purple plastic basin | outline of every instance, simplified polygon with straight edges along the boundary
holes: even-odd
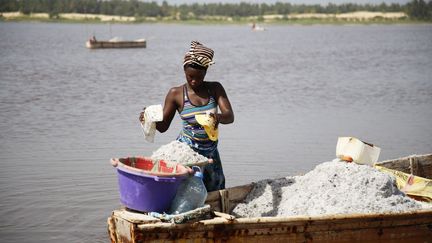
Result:
[[[147,171],[140,169],[130,167],[132,166],[125,165],[120,162],[118,166],[116,166],[117,170],[120,198],[121,203],[128,208],[138,211],[147,212],[157,212],[162,213],[168,211],[177,191],[178,186],[180,185],[181,181],[185,179],[187,174],[186,169],[181,165],[175,165],[177,166],[181,166],[181,172],[170,176],[161,176],[152,174]]]

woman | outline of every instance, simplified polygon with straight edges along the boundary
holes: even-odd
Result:
[[[177,110],[183,122],[183,128],[176,140],[186,143],[197,152],[206,157],[213,159],[213,163],[209,164],[204,167],[204,181],[207,191],[213,191],[225,188],[225,179],[217,147],[218,141],[211,140],[202,126],[198,124],[195,118],[196,114],[209,114],[213,117],[215,122],[214,126],[217,128],[219,123],[226,124],[231,124],[234,120],[234,114],[230,102],[222,85],[218,82],[214,82],[204,81],[205,76],[209,65],[213,64],[213,50],[196,41],[192,41],[190,50],[186,53],[183,64],[186,81],[183,85],[171,88],[166,96],[163,111],[163,121],[156,123],[156,129],[162,133],[167,131]],[[143,121],[143,111],[140,116],[140,121]]]

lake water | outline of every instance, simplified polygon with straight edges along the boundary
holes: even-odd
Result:
[[[163,134],[157,134],[154,145],[145,141],[138,122],[138,114],[144,106],[162,103],[169,88],[183,83],[182,60],[191,40],[198,40],[214,49],[216,64],[208,70],[207,80],[219,80],[226,89],[235,113],[235,124],[221,125],[219,148],[227,180],[227,186],[240,185],[266,178],[275,178],[306,172],[318,164],[335,158],[336,141],[339,136],[354,136],[377,145],[382,149],[380,160],[432,152],[432,25],[296,26],[269,26],[268,31],[252,32],[248,26],[151,24],[130,25],[29,23],[0,23],[0,242],[107,242],[106,221],[112,210],[120,207],[115,170],[109,164],[109,158],[137,155],[149,155],[160,146],[175,139],[180,129],[180,119],[176,117],[169,131]],[[144,49],[87,50],[84,43],[94,32],[99,40],[119,36],[125,39],[148,38],[148,47]]]

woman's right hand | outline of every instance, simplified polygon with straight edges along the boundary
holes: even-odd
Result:
[[[144,114],[146,107],[144,107],[142,112],[140,113],[139,120],[142,124],[143,122],[144,124],[145,120]]]

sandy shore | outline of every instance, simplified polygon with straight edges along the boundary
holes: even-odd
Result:
[[[89,14],[68,13],[62,13],[64,14],[59,14],[60,19],[61,18],[75,20],[94,19],[96,20],[99,19],[102,21],[112,21],[129,22],[136,21],[136,17],[121,16],[109,15]]]
[[[339,14],[330,14],[312,13],[281,15],[264,15],[263,18],[265,22],[271,22],[276,20],[280,20],[285,18],[290,19],[327,19],[350,20],[372,20],[376,18],[395,20],[408,17],[404,12],[393,12],[389,13],[379,12],[372,12],[360,11],[356,12]],[[110,15],[90,14],[68,13],[63,13],[59,14],[60,19],[73,20],[93,20],[105,22],[109,21],[124,22],[133,22],[138,20],[134,17]],[[27,17],[41,19],[48,19],[49,15],[46,13],[34,13],[29,15],[25,15],[19,12],[6,12],[0,14],[6,19],[10,19],[10,20]],[[205,20],[210,20],[217,19],[230,22],[234,20],[227,16],[208,16],[202,18]],[[152,21],[156,21],[157,19],[153,17],[144,17],[140,20]],[[250,20],[255,20],[259,18],[257,16],[253,17],[244,18]]]

